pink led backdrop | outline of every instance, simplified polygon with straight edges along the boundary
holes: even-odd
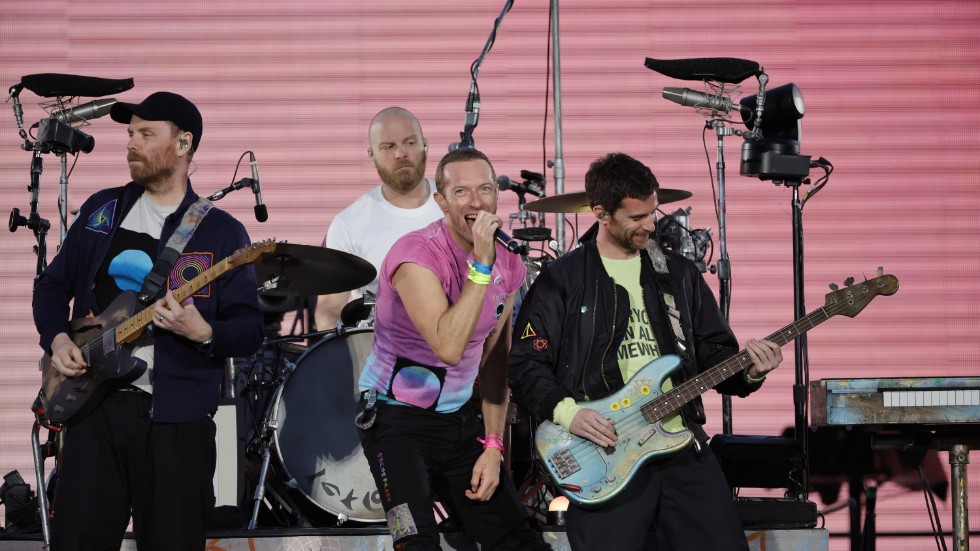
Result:
[[[691,190],[694,198],[668,207],[693,206],[692,225],[717,232],[711,189],[716,147],[713,132],[706,135],[710,163],[702,145],[703,119],[692,110],[661,99],[663,86],[701,86],[672,79],[643,68],[644,58],[737,57],[761,62],[775,85],[794,81],[806,97],[802,153],[828,158],[837,167],[830,182],[804,209],[807,309],[821,305],[829,282],[873,274],[879,265],[900,278],[899,294],[877,299],[855,319],[832,319],[810,335],[811,378],[972,375],[978,373],[978,205],[980,75],[980,4],[970,1],[881,1],[665,2],[567,0],[561,3],[561,73],[566,191],[581,191],[588,162],[609,151],[625,151],[649,163],[665,187]],[[159,89],[180,92],[198,104],[206,124],[192,180],[197,191],[211,193],[232,182],[235,161],[247,148],[256,152],[270,219],[262,225],[253,220],[251,194],[235,193],[218,204],[243,220],[255,240],[272,236],[295,243],[318,244],[335,213],[377,181],[366,152],[366,127],[373,113],[388,105],[401,105],[418,114],[429,141],[430,177],[440,155],[462,130],[469,66],[481,50],[503,3],[482,1],[260,2],[249,0],[167,3],[37,1],[0,4],[0,87],[5,90],[23,75],[48,72],[135,79],[137,87],[116,97],[134,102]],[[551,100],[547,98],[548,4],[523,0],[507,15],[478,77],[483,100],[475,141],[494,161],[498,174],[517,176],[520,169],[542,170],[543,158],[555,158]],[[726,138],[729,249],[733,274],[732,325],[741,339],[764,335],[791,321],[793,309],[790,190],[738,175],[741,138]],[[31,318],[30,295],[35,266],[30,232],[24,229],[0,237],[0,349],[4,358],[0,400],[0,474],[17,468],[33,483],[29,407],[38,387],[36,335]],[[94,190],[126,182],[125,128],[104,117],[85,129],[96,139],[95,151],[79,158],[69,179],[69,206],[74,209]],[[791,347],[785,364],[752,399],[734,401],[735,433],[776,434],[793,424]],[[11,109],[0,104],[0,211],[28,210],[30,154],[21,150]],[[883,532],[929,530],[922,494],[887,481],[878,492],[878,529]],[[44,156],[40,211],[52,224],[49,258],[58,242],[56,157]],[[980,530],[980,474],[971,471],[971,526]],[[45,117],[32,92],[23,92],[26,124]],[[921,549],[932,540],[881,540],[883,549]],[[847,510],[827,514],[826,526],[836,533],[847,530]],[[711,393],[709,433],[720,432],[719,398]],[[516,195],[503,194],[501,213],[515,212]],[[950,503],[939,502],[944,528],[950,529]],[[753,93],[756,82],[747,79],[741,92]],[[847,541],[837,538],[830,548],[847,549]],[[579,217],[582,231],[593,222],[590,216]]]

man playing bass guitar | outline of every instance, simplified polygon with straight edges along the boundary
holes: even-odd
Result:
[[[552,421],[565,431],[598,445],[599,455],[611,455],[616,446],[628,446],[689,431],[694,441],[674,452],[640,462],[621,489],[600,502],[584,504],[573,499],[566,519],[568,538],[573,550],[616,549],[644,549],[656,536],[672,550],[748,550],[748,546],[723,474],[706,441],[704,409],[699,398],[691,401],[650,432],[632,440],[618,433],[610,412],[600,412],[582,403],[603,399],[621,389],[641,368],[659,357],[672,353],[683,358],[682,366],[663,384],[665,392],[739,352],[738,344],[707,285],[694,264],[683,257],[661,249],[650,239],[654,233],[658,183],[648,167],[623,153],[613,153],[594,161],[585,176],[586,193],[599,223],[582,238],[582,246],[550,264],[535,280],[516,321],[508,371],[514,400],[526,407],[538,421]],[[778,345],[767,340],[748,340],[746,348],[753,363],[717,386],[717,391],[744,397],[759,388],[766,375],[783,360]],[[566,458],[545,458],[573,471],[589,458],[570,455]],[[629,399],[610,405],[612,413],[631,408]]]

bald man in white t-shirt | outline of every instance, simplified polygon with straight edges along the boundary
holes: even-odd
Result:
[[[411,112],[399,107],[389,107],[376,114],[369,127],[369,145],[368,152],[383,182],[362,195],[333,219],[323,243],[325,247],[350,253],[369,261],[380,273],[380,266],[389,249],[397,239],[442,217],[442,212],[433,199],[435,184],[425,178],[427,143],[418,120]],[[344,306],[352,299],[362,297],[365,291],[376,292],[378,283],[377,277],[367,285],[352,292],[345,292],[318,297],[315,315],[317,329],[321,331],[337,327]]]

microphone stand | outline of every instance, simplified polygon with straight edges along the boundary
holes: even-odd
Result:
[[[716,169],[719,230],[718,234],[719,246],[719,257],[716,263],[716,270],[719,282],[719,307],[726,321],[730,320],[731,290],[731,268],[727,248],[726,190],[724,150],[724,136],[736,135],[746,137],[753,137],[754,133],[738,130],[726,125],[726,119],[713,117],[706,122],[706,128],[714,128],[717,139],[717,154]],[[732,400],[730,395],[722,394],[722,434],[733,434],[732,411]]]
[[[550,13],[552,33],[553,104],[554,120],[555,155],[553,163],[553,175],[555,183],[555,195],[560,195],[564,193],[564,173],[561,95],[560,42],[559,13],[559,0],[551,0],[550,7]],[[555,240],[558,249],[562,254],[567,250],[565,246],[565,214],[556,212]]]
[[[725,320],[730,320],[731,286],[731,278],[730,263],[727,248],[726,191],[724,148],[724,137],[735,133],[734,129],[725,125],[726,120],[719,118],[712,118],[707,121],[707,126],[715,129],[717,140],[717,149],[716,172],[718,193],[717,202],[719,229],[718,237],[719,241],[719,257],[716,263],[719,283],[719,306]],[[733,433],[732,410],[732,401],[730,395],[722,394],[722,432],[727,435]]]

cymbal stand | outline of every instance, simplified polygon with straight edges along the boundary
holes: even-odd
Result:
[[[254,501],[252,513],[248,526],[248,530],[252,530],[256,529],[258,516],[261,504],[265,496],[265,489],[269,466],[271,459],[271,442],[273,434],[278,430],[278,425],[277,412],[271,409],[269,415],[263,425],[263,433],[261,436],[262,462],[259,476],[254,493],[253,501]]]

